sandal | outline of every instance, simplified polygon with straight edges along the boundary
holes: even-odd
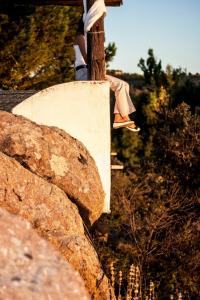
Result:
[[[137,126],[133,128],[127,126],[127,127],[124,128],[128,129],[133,132],[139,132],[140,130],[141,129]]]
[[[123,128],[123,127],[128,128],[128,127],[126,126],[131,125],[135,123],[132,121],[125,121],[123,122],[115,122],[113,123],[113,127],[114,129]]]

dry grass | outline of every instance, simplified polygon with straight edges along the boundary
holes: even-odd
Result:
[[[123,278],[123,274],[121,270],[117,273],[113,262],[111,262],[110,267],[110,282],[111,286],[115,291],[115,296],[117,300],[143,300],[141,299],[150,300],[155,300],[155,289],[154,284],[151,280],[150,282],[148,291],[142,291],[142,287],[140,285],[140,272],[139,267],[132,264],[129,269],[128,278]],[[127,283],[125,291],[125,294],[122,295],[122,285],[124,279]],[[111,296],[110,299],[113,300],[115,298]],[[143,295],[147,295],[144,298]]]

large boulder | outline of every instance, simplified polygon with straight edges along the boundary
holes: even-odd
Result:
[[[78,272],[73,269],[70,265],[61,258],[48,242],[43,239],[31,228],[30,223],[20,218],[9,213],[4,209],[0,209],[0,246],[0,300],[30,300],[37,299],[44,300],[49,299],[82,300],[89,300],[90,298],[85,288],[84,283]]]
[[[87,288],[91,295],[96,295],[95,299],[104,300],[109,300],[109,286],[108,281],[101,268],[96,252],[93,247],[91,241],[85,236],[83,224],[76,205],[72,203],[61,189],[29,171],[22,166],[14,159],[0,152],[0,207],[6,208],[9,212],[20,215],[28,220],[41,236],[53,244],[66,259],[80,274],[84,280]]]
[[[0,151],[16,159],[26,168],[38,175],[55,184],[63,190],[68,196],[72,200],[77,204],[82,215],[86,222],[88,221],[92,223],[97,220],[104,210],[104,200],[105,196],[103,190],[101,182],[95,162],[83,144],[63,131],[55,127],[51,127],[38,125],[23,117],[14,115],[6,112],[0,111]]]

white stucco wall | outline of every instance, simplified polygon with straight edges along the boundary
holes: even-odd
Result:
[[[110,105],[109,86],[108,82],[91,81],[75,82],[65,83],[50,87],[28,98],[13,108],[12,112],[15,114],[22,115],[39,124],[58,127],[64,130],[72,136],[81,141],[89,151],[91,155],[94,159],[98,168],[103,187],[106,194],[104,212],[110,212],[110,127]]]

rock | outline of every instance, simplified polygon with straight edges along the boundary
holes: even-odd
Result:
[[[14,300],[30,300],[37,299],[44,300],[48,299],[57,300],[61,299],[70,300],[89,300],[90,298],[85,288],[84,283],[78,272],[73,269],[68,263],[64,261],[52,247],[49,243],[44,240],[33,230],[28,222],[15,215],[10,214],[4,209],[0,209],[0,246],[0,300]]]
[[[78,212],[76,205],[72,203],[61,189],[29,171],[23,167],[15,160],[0,152],[0,207],[4,207],[10,212],[19,215],[28,220],[41,236],[50,242],[80,274],[83,279],[90,294],[92,295],[97,294],[95,299],[102,300],[109,300],[109,287],[108,280],[101,269],[98,257],[91,243],[85,235],[81,217]],[[99,286],[97,287],[97,282]]]
[[[77,204],[82,215],[86,222],[90,221],[92,223],[97,220],[102,213],[104,208],[104,199],[105,197],[96,165],[93,159],[82,143],[77,140],[58,128],[38,125],[23,117],[14,115],[6,112],[0,111],[0,151],[16,159],[21,164],[32,172],[44,178],[50,182],[55,184],[63,190],[68,196],[72,200]]]

